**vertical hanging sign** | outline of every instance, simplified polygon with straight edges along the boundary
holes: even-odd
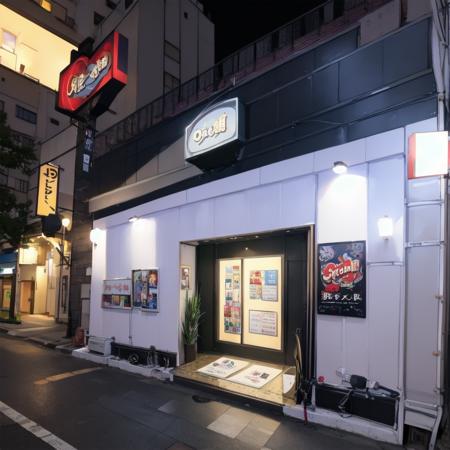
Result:
[[[36,215],[43,217],[56,214],[57,208],[58,193],[59,173],[59,167],[50,163],[40,165],[37,198]]]
[[[88,126],[85,130],[85,134],[83,146],[83,150],[82,169],[84,173],[89,173],[90,169],[92,165],[92,160],[94,145],[95,130]]]

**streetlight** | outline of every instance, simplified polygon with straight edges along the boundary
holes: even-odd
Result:
[[[64,261],[65,232],[70,225],[71,221],[69,217],[65,217],[61,219],[62,227],[62,236],[60,248],[60,267],[59,280],[58,299],[57,312],[56,317],[56,321],[59,322],[60,316],[61,301],[62,293],[62,273]]]

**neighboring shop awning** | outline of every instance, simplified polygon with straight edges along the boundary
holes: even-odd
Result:
[[[10,252],[4,252],[0,253],[0,276],[3,275],[11,275],[13,272],[16,266],[17,257],[17,253],[14,251]]]

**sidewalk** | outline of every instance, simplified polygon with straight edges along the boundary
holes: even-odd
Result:
[[[52,348],[57,348],[63,351],[72,352],[71,338],[66,338],[67,325],[63,323],[56,323],[53,317],[36,314],[23,314],[21,318],[21,324],[13,324],[0,322],[0,332],[4,332],[11,336],[19,337],[44,346]]]

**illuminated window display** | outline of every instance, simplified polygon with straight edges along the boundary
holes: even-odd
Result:
[[[249,345],[278,350],[282,349],[282,261],[282,256],[271,256],[240,259],[223,259],[219,261],[219,301],[218,340],[226,342]]]

